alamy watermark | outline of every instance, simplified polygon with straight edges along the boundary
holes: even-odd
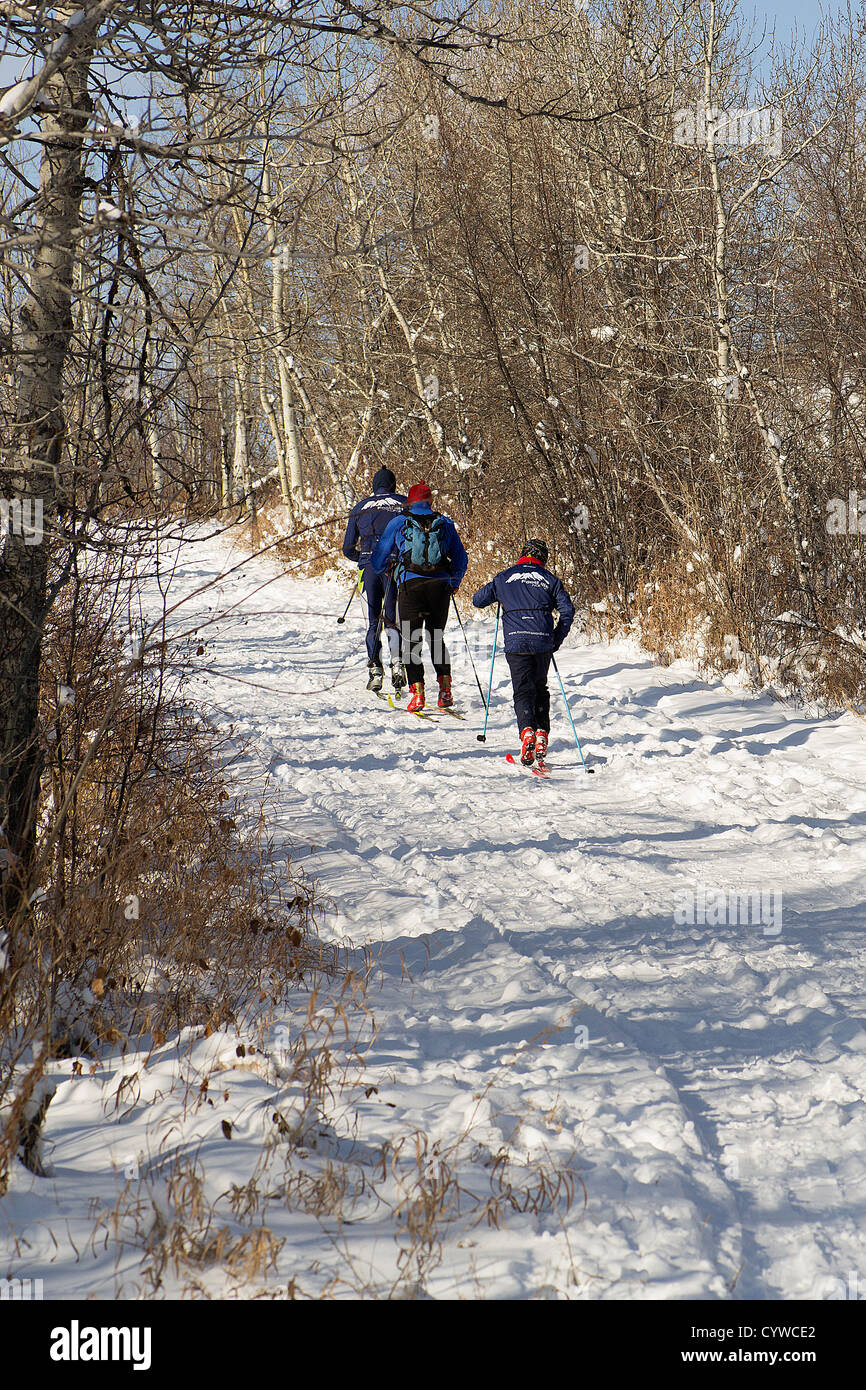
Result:
[[[290,1028],[287,1022],[281,1022],[276,1025],[274,1029],[274,1035],[273,1052],[276,1054],[279,1061],[284,1063],[290,1058]]]
[[[44,537],[43,514],[43,499],[39,497],[34,498],[28,497],[10,499],[0,498],[0,526],[2,530],[23,538],[25,546],[40,544]]]
[[[857,1270],[849,1272],[846,1279],[840,1276],[823,1276],[817,1280],[812,1297],[828,1301],[864,1301],[864,1291],[862,1281]]]
[[[82,1326],[76,1318],[67,1326],[62,1325],[52,1328],[49,1355],[54,1362],[89,1361],[131,1362],[134,1370],[148,1370],[152,1363],[152,1328],[137,1326]]]
[[[676,925],[736,926],[761,927],[763,936],[778,936],[782,929],[782,893],[775,889],[755,888],[714,888],[702,883],[675,890],[673,920]]]
[[[741,393],[740,377],[735,373],[708,378],[708,383],[725,401],[735,401],[740,399]]]
[[[848,493],[847,499],[836,497],[829,499],[826,504],[826,531],[828,535],[866,535],[866,496],[861,496],[852,488]]]
[[[698,103],[694,108],[680,108],[674,114],[674,140],[676,144],[705,147],[710,139],[713,145],[725,148],[744,148],[762,144],[776,159],[782,154],[782,111],[776,107],[736,108],[723,109]]]
[[[13,1277],[0,1279],[0,1301],[12,1300],[18,1301],[44,1300],[43,1279],[17,1278]]]

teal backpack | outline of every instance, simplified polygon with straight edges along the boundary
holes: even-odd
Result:
[[[450,570],[450,563],[445,547],[445,518],[438,513],[419,515],[407,511],[405,515],[401,559],[401,572],[410,571],[419,575],[428,575]]]

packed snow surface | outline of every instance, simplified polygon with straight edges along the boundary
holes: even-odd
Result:
[[[211,719],[245,739],[281,796],[272,834],[330,900],[320,926],[327,941],[368,954],[374,965],[366,1000],[376,1030],[360,1069],[363,1082],[316,1116],[294,1165],[361,1165],[415,1130],[452,1155],[467,1193],[486,1191],[498,1155],[530,1191],[533,1171],[571,1174],[576,1196],[566,1215],[555,1201],[515,1202],[499,1228],[446,1204],[437,1259],[419,1265],[412,1297],[711,1299],[837,1297],[866,1280],[863,1212],[866,1199],[866,879],[864,725],[855,716],[813,717],[768,698],[703,680],[683,661],[661,668],[631,642],[591,643],[574,633],[558,662],[593,777],[582,771],[555,679],[549,783],[507,764],[503,754],[517,746],[506,663],[497,656],[487,744],[478,743],[480,700],[457,627],[450,630],[460,720],[418,720],[365,692],[362,603],[338,626],[352,574],[312,582],[286,576],[269,556],[244,563],[241,543],[200,533],[176,563],[161,562],[177,632],[217,617],[191,690]],[[20,1167],[0,1211],[0,1274],[43,1277],[47,1296],[141,1292],[138,1249],[92,1237],[96,1215],[111,1209],[138,1163],[168,1147],[195,1152],[215,1201],[254,1172],[279,1083],[277,1020],[270,1054],[239,1063],[234,1033],[171,1039],[145,1062],[128,1054],[74,1075],[72,1060],[57,1063],[44,1140],[51,1176],[37,1179]],[[266,1224],[284,1243],[269,1274],[231,1285],[239,1297],[286,1287],[293,1276],[307,1292],[357,1293],[385,1294],[399,1276],[399,1190],[360,1201],[346,1227],[309,1207],[270,1205]],[[493,617],[475,617],[466,591],[459,598],[483,681],[489,668]],[[202,1077],[216,1074],[217,1108],[193,1104]],[[198,1287],[224,1293],[227,1285],[203,1270]],[[167,1270],[160,1292],[183,1287]],[[115,1103],[123,1076],[138,1075]]]

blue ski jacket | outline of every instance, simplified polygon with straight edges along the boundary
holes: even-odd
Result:
[[[392,557],[396,558],[394,574],[398,584],[417,578],[435,578],[447,580],[455,591],[462,581],[468,565],[468,557],[452,520],[444,516],[445,528],[444,548],[448,561],[448,568],[431,575],[423,575],[403,570],[402,553],[405,542],[404,527],[404,514],[389,522],[377,543],[372,555],[371,564],[378,573],[384,572],[388,567]],[[429,515],[434,511],[427,501],[416,502],[408,511],[418,515]]]
[[[394,492],[380,489],[357,503],[350,512],[342,550],[345,557],[363,566],[369,564],[371,555],[379,539],[390,521],[403,513],[407,504],[407,497]]]
[[[495,576],[493,580],[480,588],[473,597],[473,606],[483,608],[498,600],[502,613],[504,651],[514,653],[537,653],[558,650],[571,628],[575,614],[574,606],[560,580],[536,561],[526,558]],[[559,613],[559,622],[554,626],[553,610]]]

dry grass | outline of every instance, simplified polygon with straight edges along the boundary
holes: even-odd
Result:
[[[209,1181],[202,1154],[175,1154],[164,1139],[147,1171],[126,1183],[110,1207],[93,1208],[93,1250],[113,1249],[122,1293],[137,1296],[268,1293],[286,1254],[281,1227],[287,1213],[315,1219],[328,1249],[337,1251],[325,1278],[292,1274],[280,1296],[424,1297],[450,1243],[532,1213],[564,1224],[581,1184],[573,1162],[525,1161],[504,1149],[481,1156],[472,1123],[447,1144],[413,1129],[372,1152],[340,1140],[332,1151],[307,1147],[318,1126],[351,1114],[372,1024],[365,998],[370,962],[357,973],[315,947],[315,888],[295,872],[288,879],[267,838],[268,806],[251,804],[237,774],[242,751],[220,739],[189,707],[183,694],[187,652],[162,641],[131,665],[123,656],[130,596],[118,582],[84,586],[57,607],[46,649],[44,680],[45,763],[40,846],[42,865],[31,910],[11,944],[12,967],[3,974],[0,1173],[19,1159],[40,1173],[40,1131],[51,1097],[43,1079],[52,1057],[74,1055],[76,1070],[132,1049],[147,1056],[188,1028],[201,1038],[219,1029],[237,1030],[232,1068],[254,1069],[273,1089],[260,1144],[218,1192]],[[396,1245],[389,1273],[363,1268],[341,1234],[368,1220],[383,1220]],[[130,1113],[141,1103],[142,1074],[132,1066],[118,1079],[107,1120]],[[181,1098],[184,1114],[202,1114],[222,1088],[220,1065]],[[292,1043],[282,1056],[269,1051],[273,1024],[290,1000],[293,1014]],[[512,558],[484,544],[496,567]]]
[[[287,880],[267,840],[265,806],[252,809],[232,775],[240,751],[216,735],[184,702],[185,652],[159,642],[137,662],[123,659],[122,623],[131,596],[116,579],[73,588],[54,610],[43,671],[44,764],[38,858],[28,912],[10,925],[5,938],[6,968],[0,976],[0,1187],[17,1152],[39,1170],[35,1131],[48,1104],[40,1088],[45,1065],[52,1056],[97,1054],[101,1048],[154,1047],[183,1027],[199,1025],[207,1031],[238,1022],[251,999],[275,1006],[308,972],[333,964],[316,955],[310,930],[315,905],[313,888],[296,872]]]

